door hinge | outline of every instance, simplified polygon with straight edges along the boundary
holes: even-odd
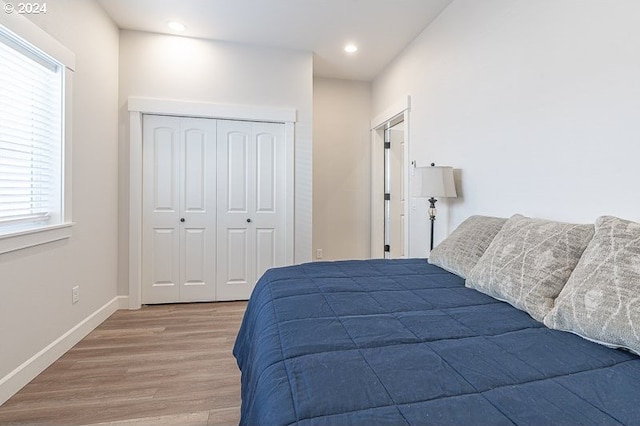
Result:
[[[390,149],[391,147],[391,143],[389,142],[385,142],[384,145],[384,149]]]
[[[384,245],[384,251],[386,252],[390,252],[390,245]]]
[[[384,196],[384,200],[386,200],[386,201],[391,199],[391,194],[389,193],[385,193]]]

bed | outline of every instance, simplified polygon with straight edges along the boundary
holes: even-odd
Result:
[[[419,259],[319,262],[268,270],[258,282],[249,302],[233,351],[242,374],[241,424],[252,425],[326,424],[393,425],[418,424],[514,424],[533,425],[556,424],[640,424],[640,357],[628,351],[606,347],[567,332],[550,329],[524,311],[465,285],[465,278]]]

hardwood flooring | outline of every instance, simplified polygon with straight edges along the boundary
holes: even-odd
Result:
[[[86,425],[91,424],[130,425],[238,425],[240,402],[240,374],[232,354],[233,345],[247,302],[225,302],[147,306],[135,311],[122,310],[115,313],[62,357],[0,407],[0,424]]]

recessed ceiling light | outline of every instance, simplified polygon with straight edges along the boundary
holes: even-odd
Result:
[[[353,44],[349,44],[344,47],[344,51],[347,53],[355,53],[358,49],[359,48],[355,45]]]
[[[182,32],[186,30],[186,26],[183,24],[179,22],[175,21],[171,21],[167,24],[171,30],[178,32]]]

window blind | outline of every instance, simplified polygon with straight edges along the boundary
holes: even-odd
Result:
[[[60,189],[62,169],[61,165],[63,104],[63,66],[12,34],[0,27],[0,228],[23,223],[48,221],[53,214],[58,215],[61,210],[61,194]]]

